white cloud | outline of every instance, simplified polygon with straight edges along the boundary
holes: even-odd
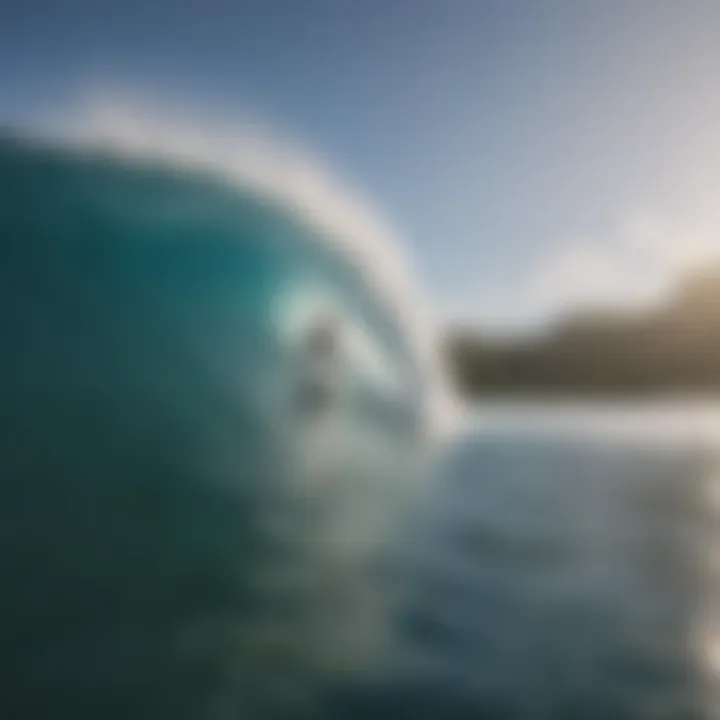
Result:
[[[467,320],[471,317],[480,325],[498,328],[530,328],[559,316],[582,308],[638,309],[656,302],[691,270],[709,262],[720,262],[720,214],[708,213],[690,218],[667,219],[658,214],[642,212],[629,214],[609,237],[588,237],[560,242],[550,248],[539,264],[522,277],[501,287],[488,287],[458,312],[449,313],[453,319]]]
[[[655,302],[689,271],[704,262],[720,261],[720,224],[711,223],[662,221],[658,216],[637,213],[621,223],[615,236],[607,241],[591,240],[567,244],[552,251],[530,279],[530,291],[535,294],[535,301],[548,312],[559,312],[577,306],[636,307]]]

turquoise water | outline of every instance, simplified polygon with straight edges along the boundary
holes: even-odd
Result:
[[[0,145],[0,445],[4,478],[0,487],[0,631],[6,710],[30,717],[267,717],[304,706],[327,684],[374,663],[387,635],[393,579],[391,550],[403,504],[418,476],[423,443],[424,379],[393,310],[371,292],[362,272],[292,210],[210,172],[5,140]],[[340,350],[328,356],[311,349],[310,338],[331,317]]]
[[[365,273],[295,211],[208,172],[3,140],[0,144],[0,666],[0,718],[278,719],[549,719],[710,720],[720,713],[720,570],[717,522],[720,509],[718,405],[572,408],[482,406],[468,430],[447,445],[434,468],[425,428],[427,380],[398,315],[368,284]],[[330,354],[307,342],[329,323],[337,330]]]

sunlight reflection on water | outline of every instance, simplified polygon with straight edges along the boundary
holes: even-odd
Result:
[[[502,718],[510,720],[625,718],[629,720],[709,720],[720,717],[720,593],[718,516],[720,512],[720,406],[699,402],[616,406],[485,405],[476,413],[449,456],[423,529],[414,548],[416,590],[403,618],[398,676],[357,717],[439,718]]]

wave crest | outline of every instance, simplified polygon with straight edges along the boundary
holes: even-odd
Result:
[[[265,127],[248,121],[229,124],[205,119],[188,121],[136,98],[101,96],[83,102],[63,120],[44,130],[46,134],[81,149],[100,150],[135,159],[151,159],[195,169],[209,170],[271,200],[295,215],[352,264],[396,319],[427,380],[428,396],[426,405],[427,425],[432,435],[446,434],[456,423],[458,405],[451,392],[441,365],[437,322],[426,300],[413,280],[409,260],[401,252],[398,238],[357,195],[336,179],[320,160],[286,140],[281,140]]]

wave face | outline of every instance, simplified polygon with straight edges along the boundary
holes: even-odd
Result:
[[[391,603],[392,544],[399,516],[422,464],[427,379],[400,322],[368,284],[356,264],[321,239],[299,214],[204,170],[12,140],[0,141],[0,399],[3,481],[0,492],[3,592],[1,602],[3,676],[9,687],[0,694],[14,716],[198,718],[264,717],[308,706],[319,684],[363,672],[384,643]]]

